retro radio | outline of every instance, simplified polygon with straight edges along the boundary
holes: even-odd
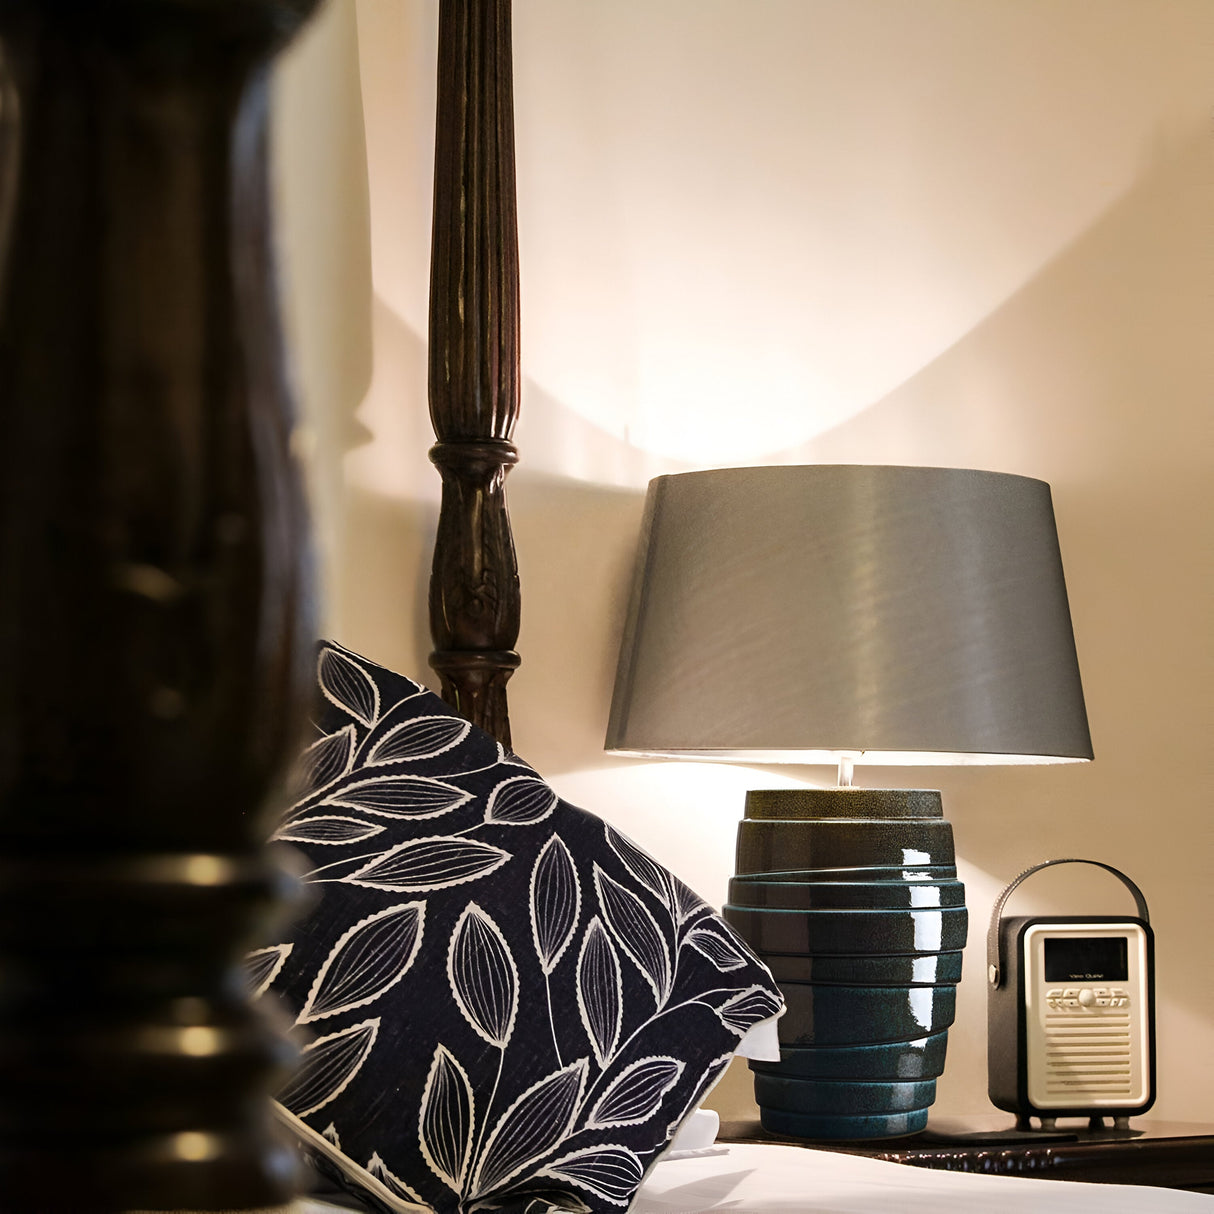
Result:
[[[1061,859],[1032,866],[1010,883],[995,902],[988,938],[988,1093],[995,1106],[1017,1114],[1017,1129],[1029,1129],[1031,1115],[1041,1119],[1042,1129],[1051,1129],[1059,1116],[1113,1117],[1116,1125],[1124,1125],[1131,1114],[1145,1112],[1155,1100],[1154,952],[1146,902],[1139,888],[1120,871],[1098,861]],[[1109,917],[1088,915],[1003,918],[1003,907],[1012,893],[1029,875],[1049,866],[1070,863],[1094,864],[1118,877],[1134,895],[1138,916]]]

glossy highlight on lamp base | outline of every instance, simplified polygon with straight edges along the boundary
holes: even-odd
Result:
[[[963,966],[963,951],[902,954],[874,954],[804,955],[763,953],[762,958],[777,982],[810,982],[821,985],[868,986],[918,986],[955,985],[961,981]]]
[[[784,909],[799,910],[902,909],[956,908],[964,906],[964,886],[959,880],[902,881],[780,880],[763,875],[750,878],[732,878],[729,884],[728,903],[749,909]]]
[[[943,1073],[946,1053],[947,1030],[941,1031],[915,1040],[836,1047],[780,1047],[780,1062],[751,1060],[749,1066],[755,1074],[780,1075],[827,1081],[904,1082],[936,1078]]]
[[[968,915],[965,906],[936,909],[905,909],[795,910],[739,907],[726,902],[723,911],[724,917],[759,954],[907,954],[934,951],[959,951],[964,945],[968,930]]]
[[[756,1101],[762,1106],[777,1111],[850,1117],[912,1112],[928,1108],[935,1099],[936,1079],[901,1082],[880,1081],[872,1082],[822,1081],[791,1076],[755,1074]]]
[[[793,983],[780,983],[788,1008],[777,1023],[780,1045],[785,1046],[836,1046],[908,1041],[943,1030],[954,1022],[956,986],[904,987],[854,987]]]

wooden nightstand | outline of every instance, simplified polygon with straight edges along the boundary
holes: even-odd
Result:
[[[846,1152],[922,1167],[1049,1179],[1122,1184],[1141,1184],[1214,1193],[1214,1125],[1144,1121],[1125,1130],[1089,1129],[1084,1121],[1062,1122],[1057,1133],[1019,1132],[1009,1127],[1010,1115],[979,1118],[931,1120],[922,1133],[902,1138],[840,1142],[788,1138],[765,1131],[758,1120],[725,1122],[718,1137],[720,1141],[778,1143]]]

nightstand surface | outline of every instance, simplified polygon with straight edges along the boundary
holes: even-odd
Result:
[[[1214,1193],[1214,1125],[1144,1121],[1131,1123],[1129,1130],[1089,1129],[1085,1120],[1061,1122],[1057,1133],[1015,1132],[1010,1114],[963,1119],[932,1119],[922,1133],[900,1138],[853,1141],[830,1141],[789,1138],[766,1131],[757,1120],[727,1122],[721,1125],[720,1141],[777,1143],[852,1153],[927,1168],[1088,1182],[1149,1185]]]

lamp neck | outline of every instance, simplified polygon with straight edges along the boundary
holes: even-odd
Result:
[[[854,768],[859,755],[854,753],[844,752],[839,754],[837,783],[839,787],[851,787],[853,783]]]

